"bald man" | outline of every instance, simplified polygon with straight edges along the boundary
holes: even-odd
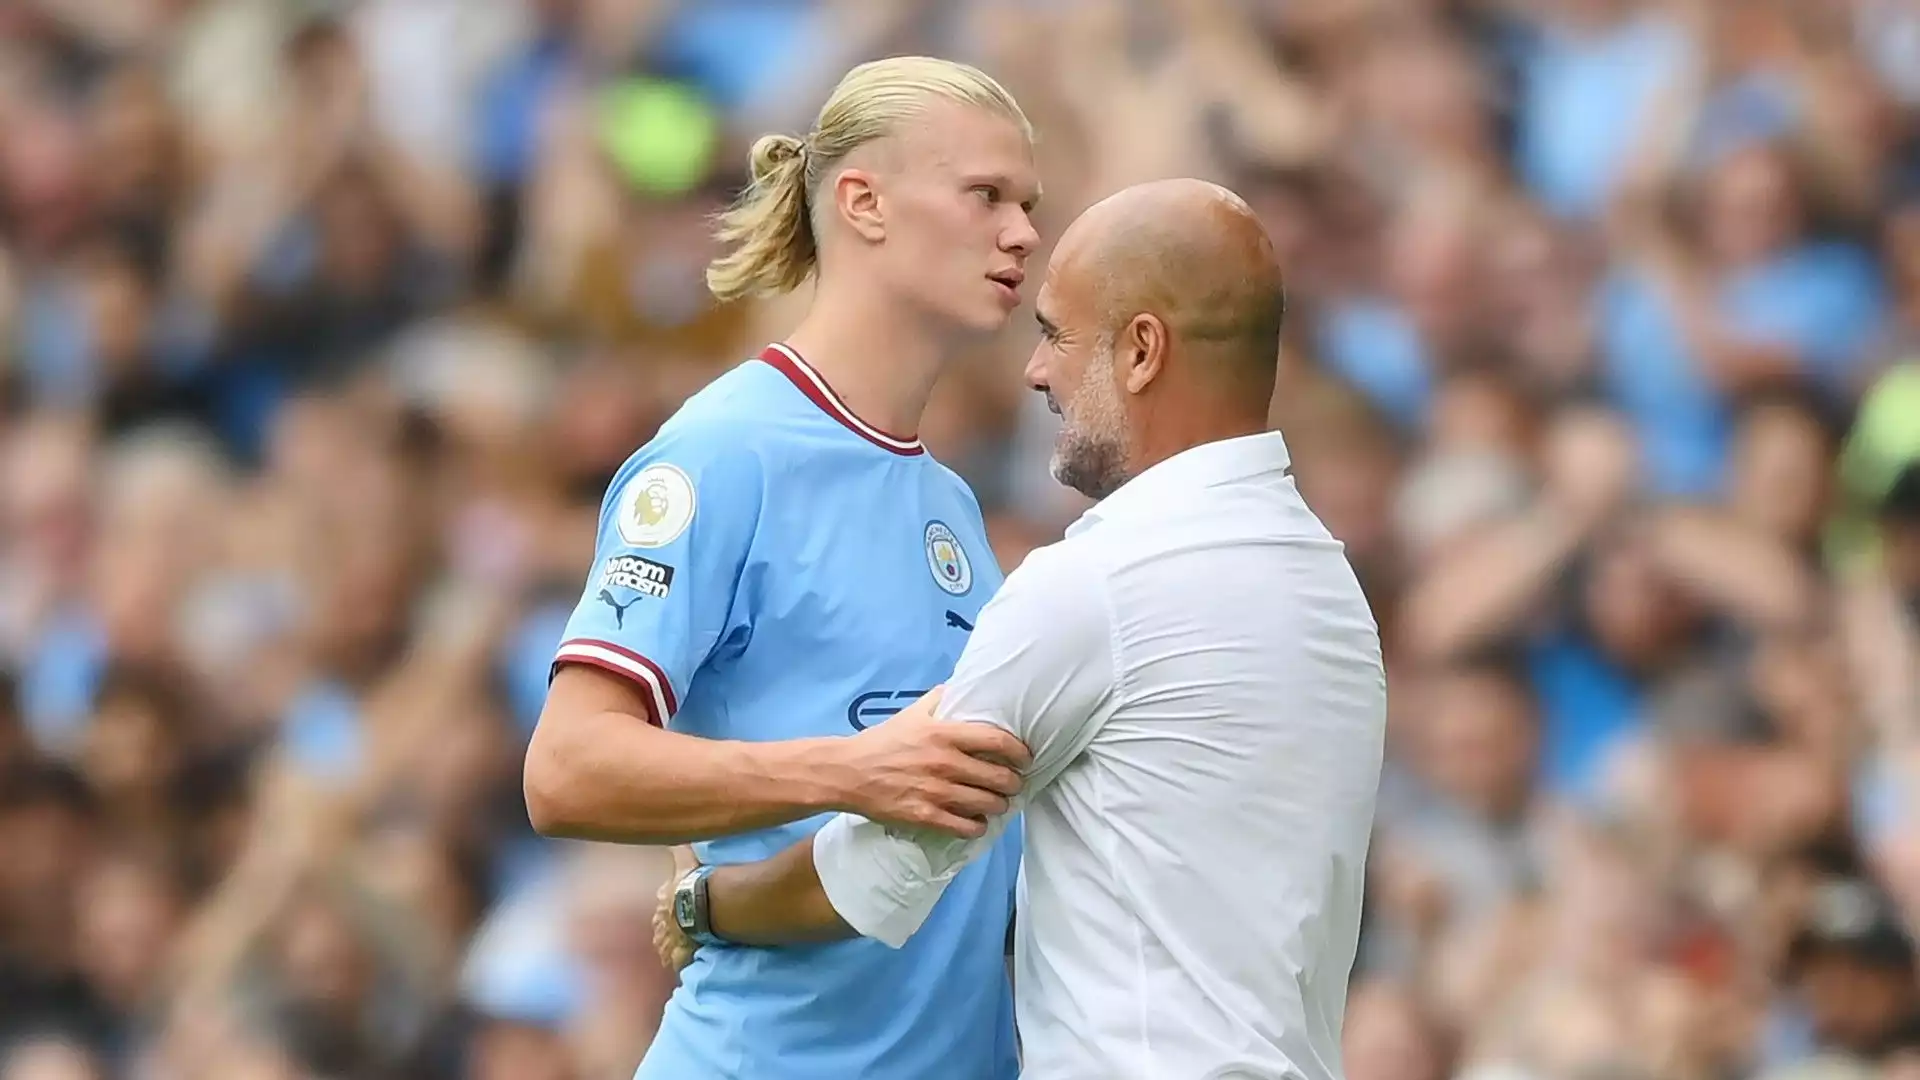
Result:
[[[1227,190],[1189,179],[1132,187],[1087,210],[1060,239],[1036,305],[1042,336],[1026,375],[1064,421],[1051,467],[1057,479],[1099,501],[1058,543],[1033,552],[985,607],[948,685],[907,710],[1005,727],[1029,745],[1033,759],[1021,797],[1026,841],[1015,938],[1016,1011],[1026,1077],[1044,1080],[1213,1077],[1336,1080],[1348,976],[1354,959],[1385,722],[1385,691],[1377,628],[1342,548],[1299,497],[1282,435],[1264,430],[1279,351],[1283,290],[1269,239],[1246,204]],[[704,924],[731,949],[866,935],[898,948],[928,918],[950,880],[994,836],[964,841],[840,816],[806,841],[762,863],[718,868],[705,877]]]

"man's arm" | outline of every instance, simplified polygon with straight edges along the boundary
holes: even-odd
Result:
[[[653,724],[642,690],[612,675],[585,666],[568,666],[557,672],[527,753],[522,781],[530,820],[542,835],[621,843],[674,844],[773,826],[843,806],[846,793],[834,790],[834,768],[823,739],[757,744],[703,739],[667,731]]]
[[[808,838],[761,862],[714,868],[709,881],[709,923],[714,935],[733,943],[764,946],[837,940],[858,936],[858,932],[841,918],[828,895],[815,868],[813,838]]]
[[[1024,749],[1010,736],[989,742],[979,733],[875,730],[843,740],[730,742],[667,729],[695,683],[718,678],[711,660],[752,640],[759,599],[742,575],[760,551],[765,472],[755,450],[726,424],[672,424],[621,468],[603,501],[592,567],[556,654],[549,696],[524,761],[523,785],[531,822],[544,834],[615,842],[672,844],[758,829],[842,808],[975,836],[1019,782],[1011,769],[970,758],[967,751],[984,748],[1024,761]]]
[[[814,838],[810,837],[761,862],[715,867],[709,879],[709,927],[717,937],[739,945],[767,946],[834,941],[861,935],[839,915],[821,880],[815,861]],[[663,906],[669,901],[671,882],[661,896]]]
[[[758,743],[706,739],[667,731],[650,722],[646,693],[636,684],[593,667],[569,664],[557,673],[524,763],[524,792],[532,824],[542,835],[633,844],[677,844],[766,828],[824,812],[848,810],[879,819],[970,837],[986,833],[986,818],[1005,811],[1022,784],[1018,771],[1028,760],[1025,748],[1010,732],[982,725],[915,724],[879,725],[855,736]]]
[[[942,721],[951,729],[1009,730],[1032,749],[1025,788],[1009,812],[1046,787],[1090,742],[1114,704],[1113,648],[1103,583],[1099,570],[1047,548],[1029,558],[983,611],[950,683],[872,730]],[[919,928],[954,875],[991,845],[1009,818],[995,816],[984,835],[959,840],[842,814],[812,837],[761,863],[715,868],[707,881],[709,926],[720,939],[758,945],[828,940],[859,933],[898,948]]]

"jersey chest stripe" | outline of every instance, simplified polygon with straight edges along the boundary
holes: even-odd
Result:
[[[663,727],[678,709],[670,680],[659,666],[641,654],[612,643],[588,639],[575,639],[564,642],[556,653],[556,663],[577,662],[595,666],[638,681],[648,692],[654,712],[653,720]]]

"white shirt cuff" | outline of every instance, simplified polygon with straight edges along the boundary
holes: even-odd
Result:
[[[899,949],[922,925],[943,892],[945,881],[935,876],[924,852],[911,841],[889,834],[884,826],[855,815],[839,814],[814,835],[813,862],[824,892],[840,918],[861,935]]]

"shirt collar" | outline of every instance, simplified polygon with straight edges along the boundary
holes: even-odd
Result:
[[[1148,468],[1088,510],[1066,530],[1066,536],[1073,536],[1100,522],[1137,513],[1159,515],[1170,500],[1199,489],[1270,473],[1284,473],[1290,466],[1290,455],[1281,433],[1274,431],[1220,440],[1189,448]]]

